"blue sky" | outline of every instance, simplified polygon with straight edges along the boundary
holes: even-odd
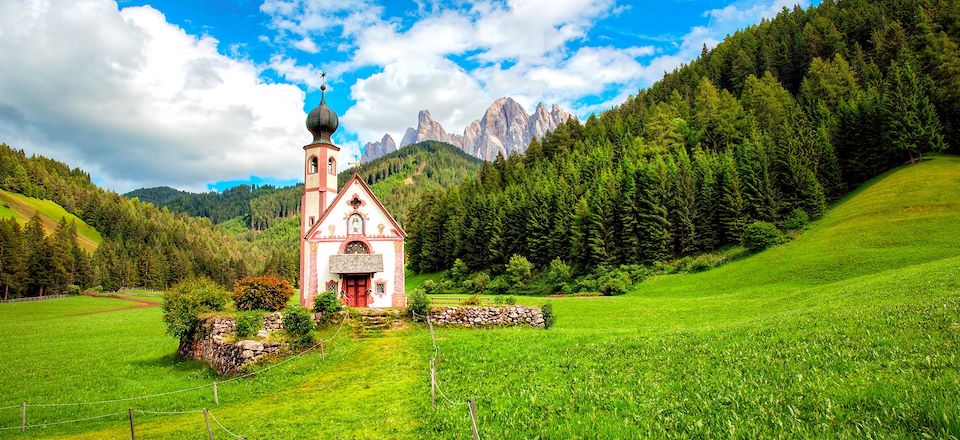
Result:
[[[657,0],[634,2],[611,0],[446,1],[304,0],[177,0],[137,1],[85,0],[30,0],[0,4],[0,51],[7,67],[0,74],[0,141],[89,169],[99,185],[122,192],[141,186],[167,185],[188,190],[220,189],[247,181],[288,184],[301,178],[302,145],[310,140],[302,119],[319,101],[320,71],[329,71],[327,101],[341,117],[341,128],[333,138],[346,155],[357,155],[365,142],[390,134],[398,141],[406,127],[415,125],[418,111],[426,108],[448,132],[459,133],[496,98],[510,95],[531,111],[537,103],[558,104],[581,117],[608,108],[698,55],[703,44],[712,47],[728,33],[757,22],[799,2],[792,0]]]

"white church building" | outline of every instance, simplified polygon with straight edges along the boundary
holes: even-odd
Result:
[[[304,193],[301,203],[300,304],[312,308],[315,296],[324,291],[335,291],[345,305],[353,307],[402,307],[406,305],[404,290],[404,231],[384,207],[359,175],[355,174],[338,190],[338,155],[341,149],[332,143],[331,136],[338,127],[338,117],[326,104],[324,95],[326,87],[322,86],[321,103],[308,114],[306,126],[313,136],[313,142],[305,146]]]

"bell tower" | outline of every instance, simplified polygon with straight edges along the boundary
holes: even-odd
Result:
[[[302,223],[302,235],[306,233],[321,216],[336,196],[337,190],[338,155],[340,148],[332,144],[331,135],[338,129],[338,117],[328,106],[325,101],[325,95],[326,85],[321,85],[321,102],[308,115],[306,122],[307,128],[313,136],[313,142],[303,147],[305,152],[304,198],[301,205]]]
[[[301,304],[308,305],[308,298],[312,298],[318,292],[316,243],[307,243],[306,234],[321,217],[337,195],[338,154],[341,149],[332,143],[331,135],[338,129],[338,116],[328,106],[325,101],[326,84],[321,86],[321,101],[307,116],[306,127],[313,136],[313,142],[303,147],[305,153],[304,172],[304,192],[301,202],[300,264],[300,290]]]

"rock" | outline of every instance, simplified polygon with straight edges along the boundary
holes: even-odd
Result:
[[[428,110],[419,111],[417,128],[407,128],[398,148],[426,140],[434,140],[449,143],[476,157],[487,160],[494,160],[498,153],[507,156],[512,153],[523,153],[533,139],[539,139],[573,116],[554,103],[549,112],[541,102],[530,116],[519,103],[510,97],[501,97],[493,102],[487,109],[481,119],[473,121],[464,128],[462,135],[450,134],[437,122],[433,120]],[[393,142],[393,138],[386,134],[379,142],[367,142],[362,160],[370,160],[393,151],[390,147]]]
[[[254,356],[254,352],[251,350],[244,350],[243,352],[242,350],[241,357],[244,359],[248,359],[253,357]]]
[[[269,336],[269,332],[266,330],[261,330],[257,332],[257,337],[260,338],[265,338]]]
[[[243,350],[262,351],[263,349],[263,345],[261,342],[249,340],[244,340],[237,343],[237,346],[241,347]]]
[[[385,134],[381,140],[377,142],[368,142],[365,146],[361,157],[361,161],[368,162],[385,155],[397,150],[397,146],[394,140],[390,134]]]

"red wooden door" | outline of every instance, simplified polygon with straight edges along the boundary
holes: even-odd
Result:
[[[346,288],[345,288],[347,299],[347,305],[353,307],[366,307],[368,304],[368,281],[367,277],[361,276],[348,276],[345,281]]]

